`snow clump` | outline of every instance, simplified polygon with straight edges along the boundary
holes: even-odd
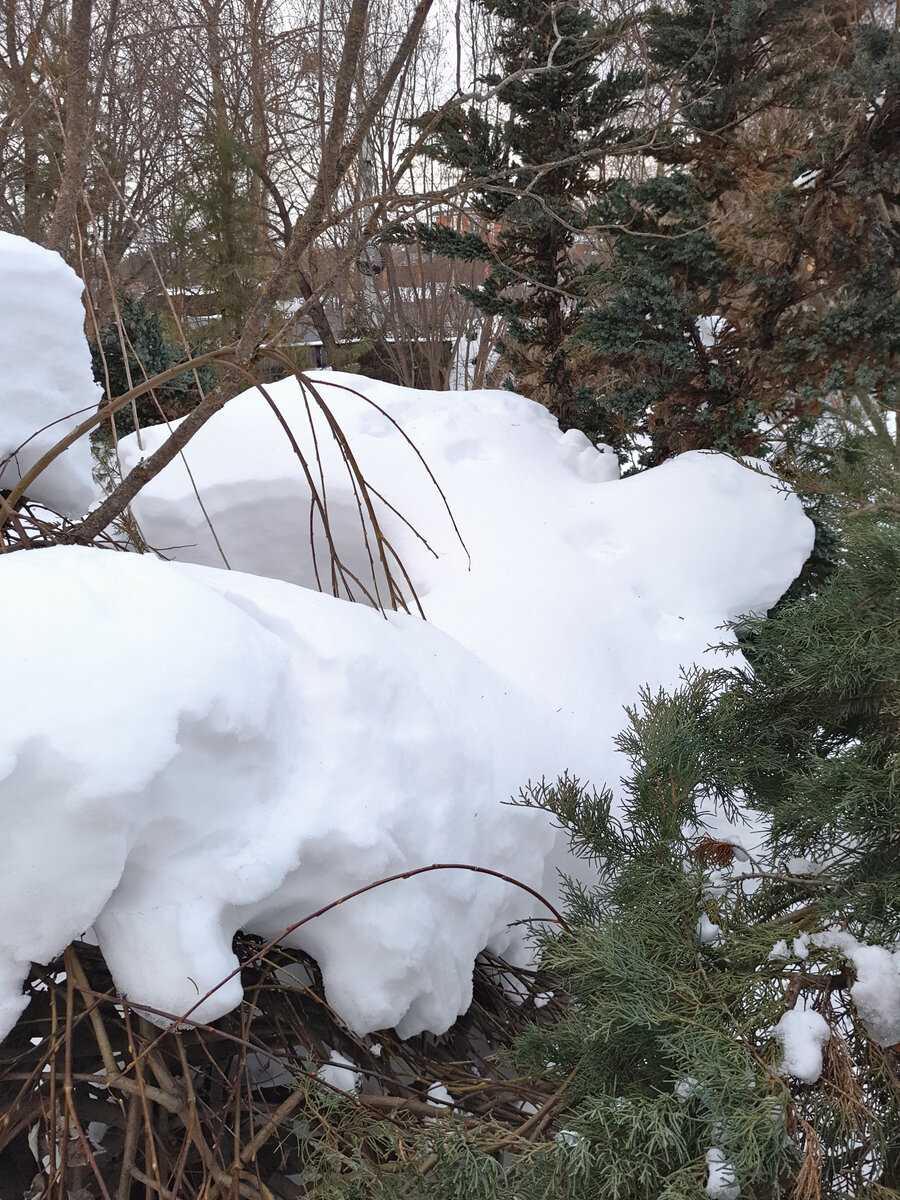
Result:
[[[900,1043],[900,951],[861,943],[847,931],[834,929],[810,936],[809,942],[819,947],[839,950],[852,963],[856,976],[850,994],[862,1022],[872,1039],[881,1046],[890,1046]]]
[[[701,912],[696,928],[697,936],[700,943],[704,945],[708,944],[713,945],[717,943],[721,940],[721,927],[717,924],[711,921],[707,914]]]
[[[361,1075],[352,1062],[342,1056],[337,1051],[332,1051],[329,1062],[321,1066],[317,1072],[317,1078],[328,1086],[338,1091],[354,1095],[359,1092],[362,1081]]]
[[[737,1200],[740,1194],[740,1187],[736,1180],[733,1165],[727,1161],[722,1150],[718,1148],[711,1148],[706,1155],[708,1175],[705,1191],[712,1200]]]
[[[813,1084],[819,1079],[823,1068],[823,1052],[831,1037],[831,1030],[825,1018],[813,1009],[794,1008],[786,1011],[772,1031],[773,1036],[783,1044],[783,1058],[778,1068],[780,1073],[790,1075],[807,1084]]]

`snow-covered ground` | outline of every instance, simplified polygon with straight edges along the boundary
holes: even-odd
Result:
[[[316,593],[310,541],[309,488],[302,468],[264,398],[254,391],[230,402],[185,451],[194,483],[176,461],[140,497],[134,508],[148,540],[178,562],[85,548],[43,550],[0,557],[6,719],[0,725],[0,812],[6,832],[0,876],[0,1035],[17,1019],[28,960],[47,960],[92,925],[119,986],[134,1001],[182,1013],[235,967],[230,938],[237,928],[274,936],[309,912],[374,879],[438,861],[469,862],[550,889],[561,850],[544,814],[504,803],[527,782],[568,770],[589,781],[615,783],[621,770],[610,743],[641,684],[673,685],[682,667],[709,661],[708,644],[728,639],[721,622],[771,605],[796,576],[812,544],[812,528],[796,500],[763,474],[722,456],[696,453],[622,481],[611,455],[558,428],[545,410],[509,392],[426,393],[324,372],[313,385],[339,423],[376,497],[377,518],[407,569],[428,621]],[[538,910],[526,893],[491,877],[444,870],[379,888],[302,927],[291,940],[319,958],[329,999],[358,1032],[398,1023],[401,1033],[445,1029],[470,1001],[472,960],[481,947],[509,948],[508,923]],[[82,385],[81,304],[57,256],[2,243],[23,266],[10,287],[41,294],[45,320],[74,348],[53,367],[65,377],[52,392],[42,354],[10,367],[12,347],[34,337],[34,310],[9,298],[0,390],[0,430],[22,419],[22,394],[41,396],[40,421],[67,417],[77,396],[97,399]],[[290,378],[269,389],[310,463],[319,447],[331,526],[343,560],[361,580],[370,572],[356,495],[316,399]],[[54,494],[74,512],[86,502],[84,463]],[[236,978],[206,1001],[196,1015],[208,1020],[239,1002]],[[122,445],[125,466],[153,451],[166,430],[144,431],[144,449]],[[320,573],[329,575],[320,528],[313,523]],[[410,440],[442,489],[465,546],[460,542],[442,497]],[[226,565],[200,509],[194,485],[215,531]]]

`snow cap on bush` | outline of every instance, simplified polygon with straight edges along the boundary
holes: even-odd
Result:
[[[96,409],[102,393],[92,376],[90,355],[84,332],[83,283],[58,254],[20,237],[0,231],[0,457],[0,488],[11,490],[42,455]],[[53,462],[28,488],[29,497],[71,517],[84,514],[96,498],[89,441],[82,437]]]

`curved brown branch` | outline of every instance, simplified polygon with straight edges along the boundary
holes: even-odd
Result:
[[[271,940],[237,967],[196,1001],[191,1007],[174,1022],[175,1029],[212,996],[246,968],[263,958],[291,933],[348,901],[392,882],[404,880],[435,871],[450,870],[467,871],[492,877],[512,885],[529,894],[551,912],[556,922],[571,936],[573,931],[560,912],[537,890],[510,875],[489,868],[463,863],[436,863],[397,873],[362,886],[325,905],[290,925],[277,937]]]

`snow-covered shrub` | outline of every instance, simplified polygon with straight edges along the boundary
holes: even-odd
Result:
[[[542,771],[549,777],[567,769],[586,779],[616,779],[623,765],[612,754],[611,738],[642,684],[676,686],[681,667],[709,661],[707,646],[732,637],[719,628],[725,621],[772,606],[799,571],[812,545],[812,529],[797,500],[766,476],[723,455],[692,453],[637,476],[619,480],[616,459],[574,430],[564,434],[543,407],[509,392],[440,393],[403,388],[336,372],[311,373],[309,389],[291,377],[266,388],[309,462],[318,454],[324,465],[330,532],[342,560],[359,579],[370,579],[369,547],[361,536],[357,496],[320,409],[313,412],[314,441],[307,415],[313,387],[345,433],[361,472],[370,483],[380,528],[404,565],[427,618],[543,706],[556,753]],[[328,549],[317,514],[311,519],[309,485],[265,396],[251,389],[237,397],[202,429],[185,452],[142,490],[133,507],[148,542],[185,561],[242,570],[310,587],[329,586]],[[122,441],[122,459],[128,468],[159,445],[166,432],[158,428]]]
[[[83,330],[82,283],[58,254],[46,250],[21,237],[0,232],[0,453],[0,489],[11,490],[42,455],[92,412],[100,401],[100,391],[92,379],[90,356]],[[28,490],[32,499],[74,517],[84,513],[98,494],[93,482],[90,446],[86,439],[79,439],[45,470]]]
[[[379,886],[298,927],[285,941],[315,956],[330,1003],[357,1034],[395,1023],[402,1037],[423,1029],[441,1032],[470,1003],[473,958],[485,947],[517,956],[515,923],[543,911],[510,878],[549,894],[564,852],[547,811],[505,804],[525,782],[575,769],[584,780],[615,780],[628,764],[628,748],[611,740],[640,684],[674,686],[681,667],[718,661],[706,651],[724,621],[772,606],[800,568],[812,533],[796,501],[761,471],[718,455],[691,454],[639,477],[619,481],[613,459],[577,434],[561,435],[543,409],[509,393],[425,394],[332,374],[274,385],[269,394],[298,443],[294,448],[256,391],[235,399],[206,426],[185,455],[193,481],[174,462],[136,502],[150,540],[198,566],[80,546],[0,557],[0,626],[7,637],[5,686],[14,700],[0,729],[0,814],[9,833],[0,880],[0,1019],[9,1030],[21,1011],[29,959],[47,963],[82,933],[98,940],[113,978],[80,967],[83,951],[65,951],[65,1027],[92,1022],[94,1068],[75,1082],[67,1059],[63,1086],[141,1092],[132,1020],[212,1019],[240,1005],[244,983],[231,944],[236,930],[273,939],[324,905],[377,880],[449,860],[498,873],[440,870]],[[29,1009],[9,1036],[38,1079],[55,1081],[60,978],[37,967],[29,979]],[[390,605],[391,589],[360,530],[376,531],[386,563],[395,555],[405,564],[408,608],[418,600],[427,619],[346,603],[347,582],[369,570]],[[189,1123],[196,1067],[180,1067],[178,1084],[142,1028],[142,1051],[159,1086],[154,1100]],[[435,1187],[451,1172],[477,1192],[501,1172],[475,1164],[464,1137],[431,1141]],[[576,1123],[551,1148],[553,1177],[579,1184],[591,1169],[591,1131]],[[318,595],[313,551],[325,519],[342,564],[335,596]],[[194,1140],[202,1183],[228,1181],[207,1143]],[[91,1007],[98,995],[111,1011],[118,989],[124,1015],[107,1026]],[[65,311],[73,346],[76,314],[70,293]],[[362,476],[371,482],[369,514],[358,486]],[[317,478],[320,508],[311,512],[310,479]],[[150,430],[144,456],[167,434]],[[330,438],[332,416],[349,440]],[[197,492],[207,515],[193,522]],[[241,1055],[253,1045],[241,1028]],[[316,473],[300,468],[297,447]]]

